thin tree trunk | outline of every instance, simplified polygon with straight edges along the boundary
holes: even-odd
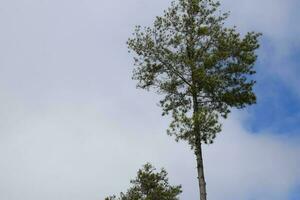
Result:
[[[195,154],[196,154],[197,165],[198,181],[200,193],[200,200],[207,200],[206,185],[204,173],[204,169],[202,153],[202,150],[201,141],[200,144],[198,144]]]
[[[196,116],[194,131],[195,131],[195,152],[197,164],[198,181],[200,194],[200,200],[207,200],[206,185],[204,173],[204,169],[202,153],[201,135],[200,131],[199,122]],[[194,115],[198,113],[198,107],[197,96],[195,93],[193,96],[194,111]]]

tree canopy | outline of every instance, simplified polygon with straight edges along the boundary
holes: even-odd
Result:
[[[139,170],[135,179],[130,181],[133,187],[129,188],[126,193],[120,193],[120,197],[112,196],[106,198],[105,200],[178,200],[181,192],[181,186],[170,186],[167,176],[168,174],[165,169],[161,169],[160,173],[155,171],[157,170],[149,163],[145,165]]]
[[[257,57],[255,51],[259,46],[258,41],[259,33],[251,32],[242,37],[237,31],[235,27],[228,28],[223,24],[230,14],[219,12],[220,3],[210,0],[180,0],[174,3],[165,11],[163,16],[156,18],[153,27],[136,27],[133,37],[128,40],[128,48],[135,52],[135,66],[133,78],[138,81],[138,87],[144,89],[153,88],[165,97],[159,102],[163,110],[163,115],[172,113],[173,121],[170,125],[169,134],[174,135],[179,139],[188,140],[193,146],[193,128],[195,121],[202,122],[201,141],[208,143],[212,142],[216,133],[220,131],[220,126],[217,119],[218,116],[226,117],[232,107],[241,108],[256,102],[256,97],[252,90],[255,81],[249,78],[255,73],[253,67]],[[189,112],[194,108],[196,103],[198,112]],[[207,119],[204,124],[203,117]]]

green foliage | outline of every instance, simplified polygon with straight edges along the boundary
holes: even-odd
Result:
[[[170,186],[168,180],[167,176],[167,172],[163,169],[159,172],[155,172],[156,169],[150,164],[145,164],[143,168],[139,170],[135,179],[131,181],[132,187],[125,193],[121,193],[119,198],[112,196],[105,198],[105,200],[177,200],[179,199],[178,195],[182,192],[181,190],[181,186]]]
[[[132,78],[138,81],[137,87],[148,90],[152,88],[164,97],[160,102],[164,115],[171,114],[173,119],[167,132],[171,135],[175,135],[177,140],[187,140],[193,149],[198,144],[197,139],[206,143],[212,143],[217,133],[221,131],[219,116],[226,118],[232,108],[243,108],[256,102],[256,97],[252,90],[255,83],[250,77],[256,72],[253,68],[257,57],[254,51],[259,47],[258,40],[260,33],[250,32],[242,37],[234,28],[225,27],[224,22],[230,14],[219,12],[220,3],[212,0],[179,0],[172,3],[170,8],[165,11],[163,16],[156,18],[153,27],[145,27],[137,26],[133,35],[127,42],[129,50],[134,52],[135,67]]]

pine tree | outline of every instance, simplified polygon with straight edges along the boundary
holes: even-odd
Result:
[[[163,169],[159,172],[155,172],[156,169],[149,163],[145,165],[144,164],[143,168],[138,171],[137,176],[134,180],[131,180],[132,187],[125,193],[121,193],[119,198],[112,196],[105,198],[105,200],[177,200],[179,199],[178,195],[181,193],[181,186],[170,186],[167,176],[168,175],[165,169]]]
[[[235,27],[229,28],[224,25],[229,13],[222,13],[219,8],[220,3],[212,0],[179,0],[172,3],[170,8],[165,11],[163,16],[156,18],[153,27],[145,27],[137,26],[133,35],[127,42],[129,50],[134,52],[135,67],[132,78],[138,81],[137,88],[148,89],[152,88],[163,97],[160,103],[164,115],[171,114],[172,118],[167,134],[175,136],[177,140],[188,141],[196,156],[200,195],[200,200],[207,200],[202,153],[202,144],[212,144],[217,135],[221,130],[220,117],[226,118],[232,108],[241,108],[256,103],[256,97],[253,91],[253,86],[255,82],[251,77],[255,72],[254,65],[257,58],[255,50],[259,48],[258,40],[260,33],[250,32],[242,36],[238,33]]]

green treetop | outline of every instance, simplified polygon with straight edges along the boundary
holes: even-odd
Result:
[[[134,180],[131,180],[132,187],[125,193],[121,193],[119,199],[115,196],[111,196],[106,198],[105,200],[178,200],[179,198],[178,196],[181,192],[181,186],[170,186],[167,176],[167,172],[163,169],[159,172],[155,172],[155,168],[150,164],[145,164],[143,168],[138,171],[137,176]]]

